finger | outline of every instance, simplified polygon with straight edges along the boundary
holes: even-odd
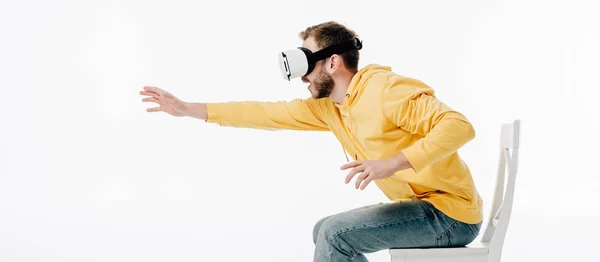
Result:
[[[156,107],[152,108],[147,108],[146,111],[149,112],[157,112],[161,111],[161,108],[159,107]]]
[[[140,91],[140,95],[144,95],[151,96],[158,99],[159,97],[160,96],[156,93],[148,91]]]
[[[347,175],[347,176],[345,180],[346,185],[347,184],[352,180],[353,176],[360,172],[364,171],[365,167],[363,166],[359,166],[355,168]]]
[[[372,169],[369,165],[368,167],[365,167],[363,172],[362,173],[360,177],[357,177],[355,187],[357,190],[360,184],[367,176],[371,176],[371,173]]]
[[[365,189],[367,185],[373,180],[371,175],[369,175],[364,181],[360,189],[363,190],[364,190],[364,187]]]
[[[143,86],[144,90],[153,92],[159,94],[159,95],[163,93],[163,90],[157,87],[151,86]]]
[[[145,102],[152,102],[159,103],[159,100],[155,99],[157,98],[151,97],[145,97],[147,98],[143,98],[142,101]]]
[[[341,167],[342,170],[344,170],[348,168],[359,166],[361,163],[362,165],[362,161],[353,161],[355,162],[348,163],[342,166]]]
[[[363,171],[361,175],[357,177],[355,184],[355,188],[358,189],[361,183],[369,174],[369,171],[368,173],[365,169],[365,171]]]

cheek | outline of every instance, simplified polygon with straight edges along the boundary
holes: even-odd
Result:
[[[319,75],[321,71],[321,67],[318,65],[314,67],[310,74],[307,75],[307,79],[311,81],[311,82],[318,78]]]

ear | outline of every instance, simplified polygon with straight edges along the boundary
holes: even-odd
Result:
[[[332,74],[339,69],[342,65],[342,58],[339,54],[335,54],[325,60],[325,64],[326,70],[329,74]]]

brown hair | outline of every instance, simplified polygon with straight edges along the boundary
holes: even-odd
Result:
[[[354,31],[339,23],[334,21],[330,21],[307,27],[304,31],[299,33],[299,36],[303,41],[312,36],[320,49],[336,44],[348,41],[358,36]],[[359,50],[351,50],[341,54],[345,67],[352,72],[356,72],[358,70]]]

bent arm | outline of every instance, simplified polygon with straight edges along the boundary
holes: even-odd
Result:
[[[384,93],[383,109],[386,116],[398,127],[414,135],[423,136],[419,140],[401,152],[406,158],[417,173],[428,165],[452,154],[469,141],[475,137],[475,131],[472,125],[465,116],[449,107],[437,99],[433,94],[433,90],[418,81],[408,79],[386,89]]]

